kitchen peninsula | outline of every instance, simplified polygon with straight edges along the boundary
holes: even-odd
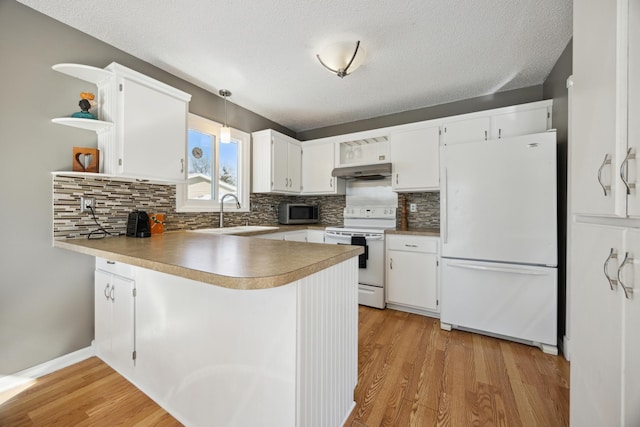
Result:
[[[181,231],[141,239],[122,236],[96,240],[84,239],[55,240],[54,246],[96,257],[96,354],[183,423],[190,426],[224,425],[229,426],[255,425],[274,426],[343,425],[354,404],[353,394],[357,379],[357,258],[363,251],[362,247],[281,241],[230,235],[211,235]]]

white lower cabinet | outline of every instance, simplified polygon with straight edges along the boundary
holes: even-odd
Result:
[[[640,323],[640,295],[633,293],[640,280],[640,230],[600,225],[578,223],[572,226],[571,278],[570,283],[572,299],[571,372],[571,424],[577,426],[640,426],[640,335],[637,330]]]
[[[391,308],[432,315],[439,313],[438,256],[439,237],[408,235],[392,235],[386,236],[386,304]]]
[[[117,371],[124,375],[130,374],[135,364],[135,317],[134,313],[135,309],[134,299],[135,285],[131,268],[121,268],[130,266],[97,258],[95,276],[95,338],[94,343],[96,355],[105,361]],[[121,276],[115,273],[128,275],[128,277]],[[131,272],[130,276],[127,271]]]

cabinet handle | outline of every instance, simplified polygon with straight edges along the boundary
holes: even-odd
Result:
[[[608,266],[609,262],[613,259],[617,259],[617,253],[614,248],[611,248],[609,255],[606,259],[603,266],[604,274],[607,279],[609,283],[611,291],[612,290],[614,290],[614,286],[618,283],[616,279],[610,277],[608,273]]]
[[[399,184],[399,173],[396,173],[396,184]]]
[[[447,186],[448,184],[447,171],[446,167],[443,174],[442,186],[441,191],[441,207],[442,211],[441,220],[441,224],[443,244],[447,244],[448,240],[448,223],[447,221],[448,207]]]
[[[635,183],[628,183],[628,160],[636,158],[635,153],[632,153],[633,148],[628,148],[625,158],[621,164],[620,169],[620,177],[625,185],[626,189],[626,194],[629,195],[631,194],[631,188],[635,188]]]
[[[611,163],[611,158],[610,158],[608,153],[606,153],[604,159],[602,163],[598,169],[597,176],[598,182],[601,186],[603,189],[605,198],[608,194],[606,192],[611,190],[611,186],[609,185],[604,185],[601,178],[602,172],[603,169],[605,165],[610,165]]]
[[[633,257],[629,257],[629,252],[625,252],[625,256],[623,261],[618,268],[617,276],[618,280],[624,291],[626,299],[631,299],[633,296],[633,286],[629,286],[625,285],[622,279],[621,275],[624,268],[628,262],[633,262]]]
[[[412,244],[405,244],[405,247],[416,248],[418,247],[418,245]]]
[[[333,178],[331,178],[330,181],[330,188],[333,188]]]
[[[109,298],[110,289],[110,285],[108,282],[104,290],[104,294],[107,300],[109,300],[110,296]]]
[[[181,163],[181,173],[184,173],[184,158],[180,159]]]
[[[393,261],[391,257],[390,260],[390,269],[393,269]]]
[[[501,139],[501,129],[499,129],[498,132],[498,139]]]
[[[112,286],[109,295],[110,299],[112,302],[115,301],[115,286]]]
[[[485,138],[485,140],[488,140],[488,132],[486,129],[484,132]]]

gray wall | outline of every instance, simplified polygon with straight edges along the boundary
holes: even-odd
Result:
[[[71,153],[74,146],[96,147],[96,133],[52,124],[50,118],[66,116],[78,109],[79,92],[96,89],[92,85],[54,71],[52,64],[69,62],[103,67],[115,61],[192,94],[191,112],[220,121],[224,119],[224,105],[222,99],[56,21],[12,0],[0,0],[0,52],[2,60],[0,111],[0,203],[1,209],[0,232],[0,345],[0,375],[10,374],[90,345],[93,335],[93,258],[52,247],[52,170],[71,170]],[[295,135],[292,131],[230,103],[228,107],[229,125],[248,132],[266,128],[273,128],[290,135]]]
[[[567,160],[568,138],[568,90],[566,86],[567,79],[572,73],[572,41],[570,41],[542,86],[544,99],[553,99],[554,103],[552,117],[553,126],[557,129],[558,197],[558,264],[559,290],[558,295],[559,299],[558,324],[559,345],[562,347],[566,326],[566,251],[567,217]]]

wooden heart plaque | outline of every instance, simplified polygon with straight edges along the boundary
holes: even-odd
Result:
[[[73,147],[72,171],[81,172],[99,172],[99,151],[98,149],[82,147]]]

